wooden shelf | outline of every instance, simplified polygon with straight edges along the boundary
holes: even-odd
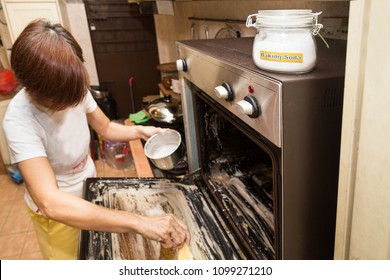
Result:
[[[172,96],[174,98],[181,100],[181,95],[176,93],[171,90],[167,90],[163,85],[162,83],[159,83],[158,86],[160,90],[163,94],[167,94]]]

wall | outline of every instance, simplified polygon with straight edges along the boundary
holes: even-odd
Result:
[[[191,39],[191,27],[193,24],[197,32],[199,39],[205,38],[205,26],[207,25],[209,29],[209,38],[214,38],[218,30],[226,25],[223,23],[219,23],[211,21],[201,21],[189,20],[188,17],[206,18],[233,19],[243,21],[243,23],[230,23],[240,28],[242,32],[242,36],[254,36],[256,31],[252,28],[249,29],[244,25],[248,15],[255,14],[258,10],[265,9],[311,9],[316,12],[322,11],[320,18],[329,17],[348,17],[349,9],[349,1],[271,1],[255,0],[253,1],[247,0],[235,1],[228,0],[224,1],[173,1],[174,15],[155,15],[155,20],[157,36],[159,48],[160,63],[174,61],[177,59],[176,55],[175,40]]]
[[[2,8],[0,11],[0,36],[2,44],[2,48],[0,50],[2,53],[2,59],[1,63],[4,68],[10,68],[9,61],[10,53],[9,48],[12,46],[11,39],[6,23],[6,19]],[[6,60],[3,59],[6,58]]]
[[[208,18],[233,19],[245,21],[248,15],[256,13],[259,9],[285,9],[302,8],[311,9],[314,11],[322,11],[322,17],[347,17],[349,9],[349,1],[275,1],[253,0],[245,0],[205,1],[197,0],[199,1],[173,1],[173,11],[174,15],[155,15],[155,21],[159,52],[160,63],[170,62],[176,60],[176,53],[175,40],[191,39],[191,26],[193,25],[198,34],[197,38],[205,38],[205,26],[209,27],[209,37],[213,38],[219,29],[226,26],[224,23],[220,23],[208,21],[199,21],[189,20],[188,17]],[[96,67],[86,18],[84,5],[82,0],[59,0],[64,25],[69,29],[79,42],[83,49],[86,59],[86,65],[90,75],[91,80],[91,84],[98,84],[98,79]],[[232,23],[241,30],[243,36],[255,36],[255,30],[246,28],[244,23]],[[10,47],[7,36],[2,34],[3,38],[6,42],[6,48]],[[0,24],[0,31],[6,27]],[[0,19],[4,18],[3,17],[0,10]]]
[[[343,126],[341,147],[340,172],[336,234],[335,259],[390,259],[390,145],[390,115],[388,111],[390,104],[390,59],[387,52],[390,48],[390,32],[383,26],[389,26],[390,1],[374,0],[351,1],[350,28],[348,40],[346,78],[344,101]]]
[[[88,26],[84,5],[82,0],[57,0],[60,8],[60,15],[62,22],[61,22],[73,35],[79,43],[82,48],[84,53],[84,57],[86,61],[85,65],[90,75],[91,84],[98,84],[98,78],[96,68]],[[0,30],[1,38],[4,49],[0,49],[3,52],[6,48],[9,60],[10,50],[12,47],[12,41],[6,22],[3,8],[0,11]],[[33,2],[30,0],[25,0],[26,3]],[[41,17],[38,13],[37,18]],[[45,1],[41,1],[39,2],[45,3]],[[9,64],[4,66],[9,66]]]
[[[60,6],[64,23],[64,24],[76,39],[82,48],[85,61],[85,65],[88,71],[90,78],[90,85],[99,85],[99,81],[96,66],[95,59],[93,51],[91,39],[89,33],[89,28],[86,15],[85,7],[82,0],[60,0]]]

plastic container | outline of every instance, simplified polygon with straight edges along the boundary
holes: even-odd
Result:
[[[256,14],[252,14],[247,17],[246,26],[256,28],[257,32],[254,41],[252,53],[253,59],[256,66],[262,69],[274,72],[287,73],[303,73],[311,71],[316,65],[317,60],[315,35],[317,35],[323,26],[318,23],[318,17],[321,13],[314,13],[310,10],[261,10]],[[252,17],[256,17],[256,20],[253,24]]]
[[[104,157],[106,162],[111,166],[117,169],[124,170],[122,169],[127,169],[131,166],[133,162],[129,143],[125,142],[118,142],[104,141]]]
[[[0,94],[2,95],[6,95],[10,93],[17,88],[18,84],[13,72],[11,70],[7,69],[2,69],[4,70],[0,70]]]
[[[16,164],[9,164],[11,165],[6,165],[6,167],[7,171],[11,178],[15,183],[19,184],[23,183],[23,178]]]

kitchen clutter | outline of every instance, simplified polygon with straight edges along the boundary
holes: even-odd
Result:
[[[168,124],[182,122],[182,114],[181,105],[180,101],[174,98],[168,94],[166,94],[162,97],[154,100],[147,105],[147,110],[151,118],[156,121],[162,123],[170,123]]]
[[[117,119],[118,117],[116,105],[116,102],[108,90],[108,89],[103,86],[91,85],[90,87],[90,91],[92,95],[101,109],[107,116],[111,120]]]
[[[247,28],[253,27],[257,30],[253,45],[252,56],[255,64],[258,68],[270,71],[295,74],[308,72],[314,69],[317,60],[315,36],[317,35],[321,36],[319,32],[323,26],[318,21],[318,17],[322,12],[315,13],[308,9],[298,10],[261,10],[256,14],[248,15],[246,23]],[[255,22],[252,21],[255,16]]]
[[[167,63],[156,65],[161,72],[161,83],[158,84],[160,91],[159,95],[147,95],[142,98],[142,109],[137,112],[129,113],[129,120],[136,125],[148,125],[161,127],[167,129],[166,133],[152,136],[145,144],[144,151],[152,164],[159,172],[164,171],[174,174],[183,174],[187,169],[187,165],[185,157],[184,145],[181,140],[184,136],[183,117],[180,96],[180,85],[176,63]],[[94,159],[102,159],[111,166],[117,169],[125,169],[131,166],[133,161],[129,144],[122,142],[115,142],[107,141],[92,131],[92,137],[91,150],[96,151],[92,154]],[[94,98],[104,113],[113,121],[122,121],[116,119],[117,115],[115,101],[105,87],[101,86],[91,86],[90,90]],[[129,83],[133,80],[130,78]]]
[[[161,74],[161,82],[159,85],[160,91],[160,95],[149,95],[142,98],[143,109],[137,112],[129,114],[130,120],[136,124],[144,124],[151,120],[156,123],[151,125],[167,125],[179,123],[182,123],[181,99],[177,96],[181,93],[181,86],[178,77],[178,72],[176,62],[172,62],[170,63],[157,64],[157,68]]]
[[[95,131],[91,129],[91,142],[90,147],[91,155],[94,160],[101,159],[105,162],[112,167],[116,168],[121,170],[130,168],[133,162],[129,142],[119,142],[109,141],[101,138]],[[90,92],[97,103],[99,107],[106,115],[111,121],[118,122],[123,122],[117,119],[118,115],[117,114],[116,102],[108,90],[103,86],[92,85],[90,88]]]
[[[17,164],[8,164],[10,165],[6,165],[6,169],[8,174],[9,174],[11,178],[16,184],[20,184],[23,183],[23,177],[18,168]]]
[[[181,88],[180,81],[177,79],[172,78],[171,83],[171,89],[174,93],[181,94]]]
[[[173,63],[165,63],[157,65],[157,69],[160,70],[162,82],[163,85],[166,90],[171,90],[172,83],[172,79],[178,80],[178,73],[175,62],[171,62]]]
[[[132,157],[129,143],[127,142],[122,142],[104,141],[104,154],[105,162],[111,166],[118,169],[124,169],[129,168],[132,164]]]
[[[169,62],[171,63],[166,63],[157,65],[157,69],[160,70],[163,87],[167,90],[170,90],[177,94],[181,93],[180,83],[178,77],[178,70],[176,64],[176,62]]]
[[[17,88],[18,84],[13,72],[9,69],[2,69],[4,70],[0,70],[0,94],[2,95],[6,95],[10,93]]]
[[[131,121],[136,124],[141,124],[147,122],[149,119],[149,117],[147,113],[143,110],[139,111],[140,112],[130,114],[129,117],[130,121]]]
[[[144,109],[134,113],[129,114],[129,118],[133,123],[138,124],[144,124],[150,121],[150,120],[154,121],[153,125],[161,126],[166,127],[166,125],[177,124],[182,124],[182,112],[181,103],[179,99],[173,98],[168,94],[166,94],[162,97],[158,95],[152,96],[147,96],[143,99]]]
[[[90,150],[91,156],[93,160],[101,160],[106,163],[110,166],[114,168],[119,170],[123,170],[130,169],[133,165],[133,160],[130,147],[129,142],[119,141],[111,141],[104,139],[97,133],[91,129],[91,137]],[[112,120],[115,122],[120,122],[120,120]]]

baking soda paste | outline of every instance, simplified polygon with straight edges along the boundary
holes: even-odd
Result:
[[[257,12],[258,14],[248,16],[246,24],[247,27],[253,27],[257,29],[257,33],[254,40],[252,54],[255,65],[262,69],[275,72],[290,73],[303,73],[311,71],[316,66],[316,43],[314,37],[323,26],[316,21],[320,13],[314,13],[310,10],[266,10]],[[256,16],[256,22],[252,23],[252,16]]]
[[[159,159],[164,158],[174,153],[175,151],[178,147],[177,143],[168,143],[162,146],[156,145],[152,148],[150,153],[150,157],[154,159]]]

